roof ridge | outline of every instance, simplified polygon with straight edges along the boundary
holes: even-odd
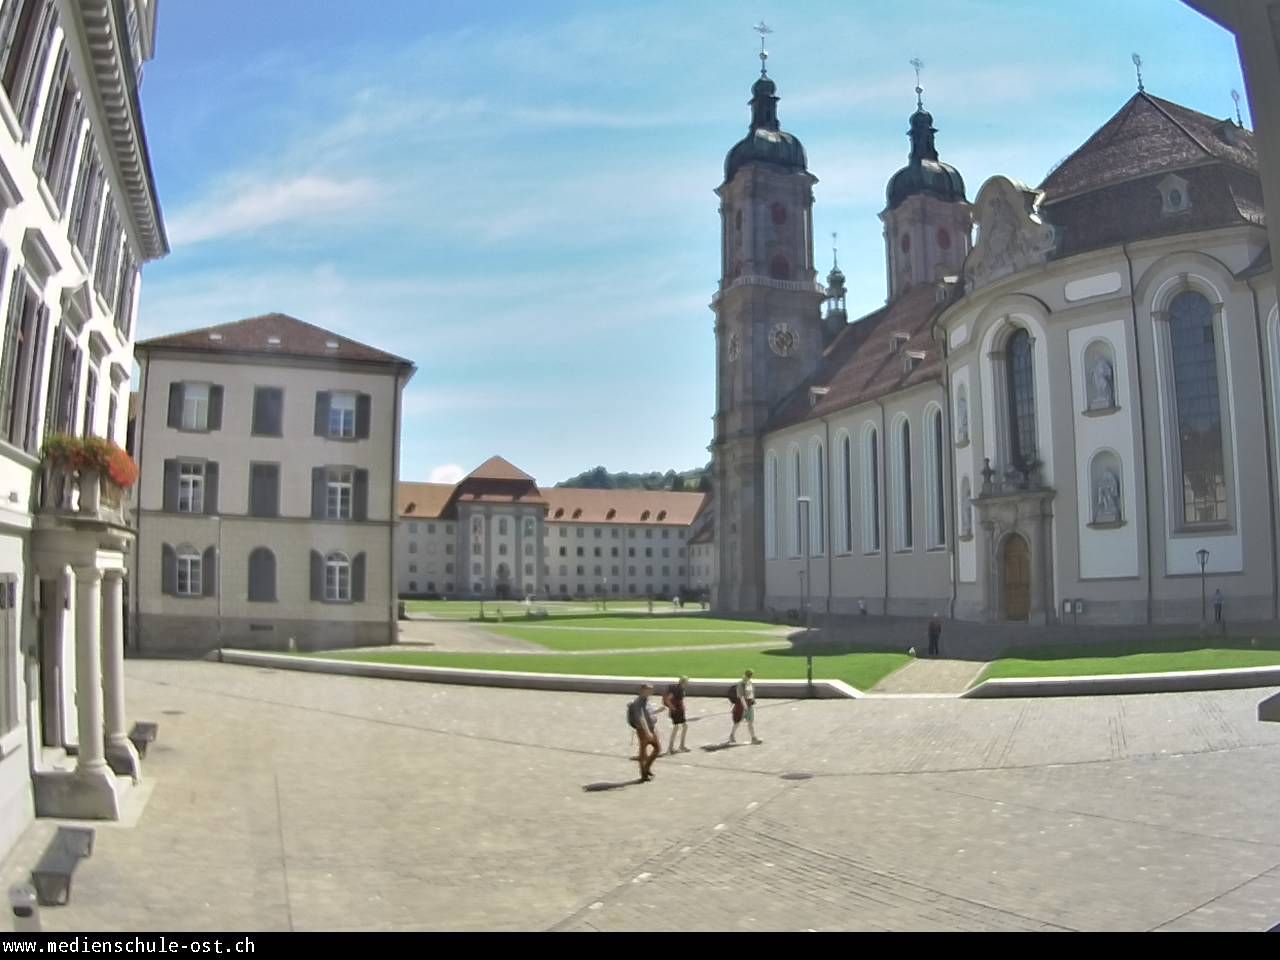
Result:
[[[1172,123],[1202,151],[1210,157],[1216,159],[1216,155],[1209,149],[1207,145],[1194,134],[1162,104],[1166,103],[1191,112],[1199,113],[1181,105],[1175,104],[1171,101],[1166,101],[1142,91],[1140,95],[1144,98],[1167,119]],[[1206,114],[1199,114],[1211,120],[1215,119]]]

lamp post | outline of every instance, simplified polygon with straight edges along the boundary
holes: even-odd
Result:
[[[1207,549],[1202,548],[1195,553],[1201,570],[1202,598],[1201,623],[1202,630],[1207,626],[1207,606],[1206,583],[1205,575],[1206,573],[1206,568],[1210,553]]]
[[[608,584],[607,577],[602,579],[601,594],[601,606],[602,612],[607,612],[607,588]]]
[[[810,566],[811,544],[810,510],[811,506],[811,498],[805,496],[797,497],[797,502],[801,505],[803,517],[802,521],[805,565],[804,578],[804,595],[802,599],[804,607],[806,640],[808,638],[811,628],[811,617],[810,613],[812,588]]]

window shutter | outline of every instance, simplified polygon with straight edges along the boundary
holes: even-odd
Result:
[[[181,425],[182,411],[184,400],[184,384],[180,383],[170,383],[168,407],[168,427],[178,429]]]
[[[314,434],[318,436],[328,436],[331,393],[327,392],[316,392]]]
[[[209,392],[209,401],[207,427],[209,431],[221,431],[222,423],[223,397],[223,387],[219,385],[211,385]]]
[[[325,518],[326,498],[326,469],[322,467],[314,467],[312,473],[311,517],[316,520]]]
[[[315,601],[322,601],[324,597],[324,561],[322,556],[317,550],[310,550],[310,600]]]
[[[218,502],[219,486],[219,464],[215,462],[206,462],[205,467],[204,514],[213,516],[219,512]]]
[[[164,461],[163,508],[164,512],[169,513],[177,512],[178,506],[179,466],[177,460],[169,459]]]
[[[368,519],[368,507],[369,479],[368,470],[359,469],[354,472],[353,497],[353,519],[363,521]]]
[[[161,585],[162,594],[170,596],[176,595],[177,563],[176,549],[168,544],[162,544]]]
[[[365,596],[366,554],[362,552],[355,555],[352,561],[351,574],[351,594],[353,602],[365,602]]]
[[[371,411],[371,396],[367,394],[358,394],[356,405],[356,438],[367,439],[370,435]]]
[[[203,552],[201,570],[203,593],[204,597],[212,597],[217,595],[217,553],[215,547],[211,546]]]

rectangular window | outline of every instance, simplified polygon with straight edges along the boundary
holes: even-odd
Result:
[[[182,398],[181,426],[183,430],[205,431],[208,427],[208,420],[210,389],[208,384],[187,383],[183,385]]]
[[[179,465],[178,512],[198,514],[204,513],[205,462],[181,462]]]
[[[584,548],[579,546],[576,550],[576,554],[579,558],[584,556]]]
[[[599,528],[594,528],[594,537],[598,539],[602,537],[602,530]]]
[[[87,437],[95,434],[96,401],[98,390],[98,376],[95,368],[91,366],[87,369],[84,405],[83,426],[83,434]]]
[[[335,392],[330,395],[329,420],[329,436],[339,438],[354,438],[356,434],[356,411],[357,399],[355,393],[343,393]]]
[[[411,541],[408,546],[408,552],[411,554],[417,554],[417,543]]]
[[[597,547],[594,550],[594,557],[602,557],[602,552],[601,548]]]
[[[3,355],[0,366],[0,426],[3,430],[3,437],[15,446],[34,452],[38,441],[37,405],[43,366],[41,351],[47,323],[47,308],[41,305],[39,296],[22,271],[14,274],[6,326]]]
[[[452,555],[454,552],[454,544],[450,543],[445,543],[445,551],[446,555]]]
[[[326,481],[326,519],[348,520],[352,518],[354,479],[354,471],[348,468],[328,469]]]
[[[349,562],[341,558],[331,558],[326,561],[325,568],[325,600],[332,602],[351,602],[351,570]]]
[[[7,734],[18,727],[21,715],[19,689],[20,640],[17,595],[17,578],[11,574],[0,575],[0,678],[0,734]]]
[[[417,573],[418,569],[417,565],[413,563],[408,564],[408,569],[410,573]]]
[[[202,572],[202,558],[196,551],[184,552],[180,551],[177,556],[177,566],[176,593],[180,596],[195,597],[203,595]]]
[[[408,524],[409,532],[412,534],[418,532],[418,524],[415,522],[411,522]]]
[[[251,463],[248,467],[248,511],[252,517],[280,517],[280,463]]]
[[[427,523],[427,534],[436,534],[436,525],[433,523]],[[413,528],[416,530],[416,523]]]
[[[585,572],[585,568],[583,565],[579,565],[576,567],[577,575],[579,576],[583,576]]]
[[[279,437],[283,435],[282,427],[283,411],[283,389],[274,387],[256,387],[254,393],[252,420],[252,434],[262,436]]]

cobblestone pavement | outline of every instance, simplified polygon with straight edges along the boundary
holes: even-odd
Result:
[[[968,661],[933,659],[916,659],[883,679],[873,690],[878,693],[949,694],[958,694],[965,691],[987,665]]]
[[[100,826],[95,854],[77,870],[71,906],[43,910],[46,929],[441,929],[690,930],[1265,929],[1280,920],[1280,727],[1253,719],[1263,690],[1065,700],[965,701],[945,699],[773,702],[757,707],[761,746],[706,750],[728,735],[727,702],[691,700],[690,753],[658,761],[654,783],[635,785],[621,697],[427,685],[190,662],[128,661],[129,717],[162,722],[146,766],[151,794],[135,826]]]

